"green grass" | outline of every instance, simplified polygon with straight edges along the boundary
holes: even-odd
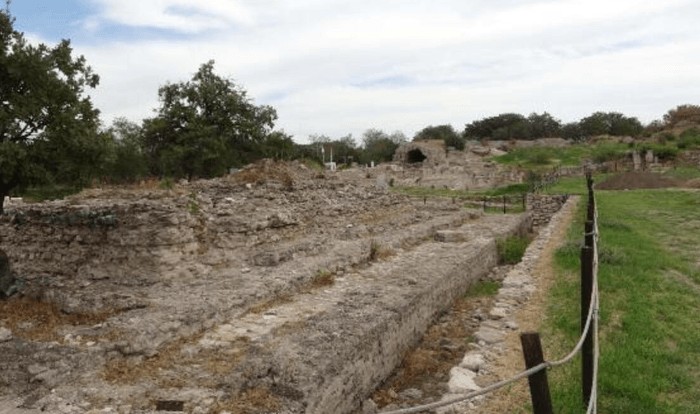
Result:
[[[506,195],[507,201],[507,205],[506,209],[507,213],[520,213],[524,211],[522,203],[522,198],[527,192],[528,184],[513,184],[507,186],[485,190],[455,190],[443,188],[417,187],[392,187],[391,191],[414,197],[423,198],[451,198],[460,203],[464,203],[467,208],[474,208],[483,209],[485,213],[503,214],[502,197]],[[487,205],[484,209],[483,202],[485,196],[487,199]]]
[[[693,167],[689,166],[679,166],[672,169],[667,170],[664,175],[674,178],[685,180],[700,178],[700,168]]]
[[[601,294],[601,351],[598,407],[600,413],[700,413],[700,293],[700,261],[696,249],[700,242],[700,192],[665,190],[639,190],[619,192],[598,191],[597,195],[601,235],[599,285]],[[555,259],[561,275],[552,288],[543,331],[546,358],[558,358],[572,348],[579,335],[579,249],[582,236],[585,203],[581,203],[578,220],[570,229],[568,243],[557,251]],[[550,375],[555,412],[568,413],[581,412],[580,377],[580,362],[577,357],[572,364],[553,370]]]
[[[577,144],[561,148],[541,147],[517,148],[501,156],[493,157],[494,161],[504,164],[513,165],[536,170],[554,166],[574,166],[581,165],[584,160],[588,159],[605,160],[612,159],[623,156],[629,149],[629,145],[621,143],[603,142],[595,145],[585,144]]]
[[[28,188],[20,192],[21,196],[25,199],[26,202],[40,202],[50,200],[60,199],[80,192],[82,188],[78,187],[61,185],[45,185],[41,186],[37,186]]]
[[[530,242],[529,238],[521,236],[511,236],[497,241],[497,247],[499,264],[516,264],[520,262],[526,249]]]
[[[513,184],[492,189],[474,190],[455,190],[447,188],[413,187],[393,187],[391,191],[411,196],[420,197],[473,198],[479,196],[495,197],[499,196],[520,195],[527,193],[530,186],[526,183]]]
[[[499,282],[487,280],[481,280],[471,285],[464,296],[468,298],[487,297],[496,295],[501,285]]]

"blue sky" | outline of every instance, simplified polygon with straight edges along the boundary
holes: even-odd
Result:
[[[165,83],[187,80],[202,63],[214,58],[217,73],[235,79],[257,103],[275,106],[279,116],[277,126],[294,135],[297,142],[304,142],[311,133],[339,137],[350,133],[359,138],[365,129],[401,130],[410,137],[424,126],[451,123],[458,131],[469,121],[504,112],[529,113],[547,111],[565,121],[577,120],[597,110],[619,111],[647,122],[661,117],[667,110],[684,103],[700,104],[700,3],[695,0],[507,0],[503,1],[473,0],[293,0],[63,0],[59,1],[13,0],[10,6],[18,28],[34,41],[54,43],[63,38],[71,39],[76,53],[84,55],[102,79],[99,88],[90,92],[107,125],[119,115],[138,122],[157,108],[157,88]]]

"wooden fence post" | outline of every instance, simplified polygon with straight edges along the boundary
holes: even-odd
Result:
[[[593,287],[593,247],[584,246],[581,251],[581,332],[583,332],[587,320],[592,297]],[[592,324],[584,340],[583,346],[581,351],[582,355],[582,395],[584,403],[587,405],[591,395],[593,375],[594,356],[593,347],[593,327]]]
[[[593,248],[594,239],[595,235],[593,234],[594,230],[594,222],[591,220],[589,220],[585,222],[585,244],[584,242],[585,247]]]
[[[506,206],[506,197],[504,194],[503,199],[503,212],[505,215],[507,211]]]
[[[533,408],[533,414],[552,414],[553,412],[550,394],[547,377],[546,369],[528,376],[528,380]],[[524,333],[520,337],[526,366],[527,370],[544,362],[544,360],[539,333]]]

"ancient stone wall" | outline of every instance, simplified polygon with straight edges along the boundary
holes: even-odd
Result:
[[[6,251],[15,272],[22,279],[42,284],[41,280],[57,278],[80,283],[112,278],[135,284],[144,283],[153,278],[167,265],[179,262],[188,254],[197,250],[197,218],[188,212],[187,208],[173,203],[152,202],[146,201],[132,202],[71,205],[67,202],[46,203],[39,205],[27,205],[11,209],[0,220],[0,248]]]
[[[558,212],[568,199],[568,195],[551,195],[535,194],[529,193],[526,200],[527,210],[531,212],[532,216],[532,223],[534,227],[546,225],[554,214]]]
[[[432,140],[428,141],[418,141],[402,144],[396,151],[394,155],[394,161],[403,164],[416,164],[428,166],[435,166],[445,164],[447,157],[444,142],[440,140]],[[418,161],[413,154],[418,154],[419,157],[425,157],[422,161]]]
[[[690,151],[686,151],[682,153],[681,158],[682,161],[688,164],[700,167],[700,151],[694,150]]]

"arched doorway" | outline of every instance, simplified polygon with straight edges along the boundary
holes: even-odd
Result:
[[[422,163],[427,157],[423,154],[421,150],[416,148],[407,152],[407,162],[411,164],[416,163]]]

